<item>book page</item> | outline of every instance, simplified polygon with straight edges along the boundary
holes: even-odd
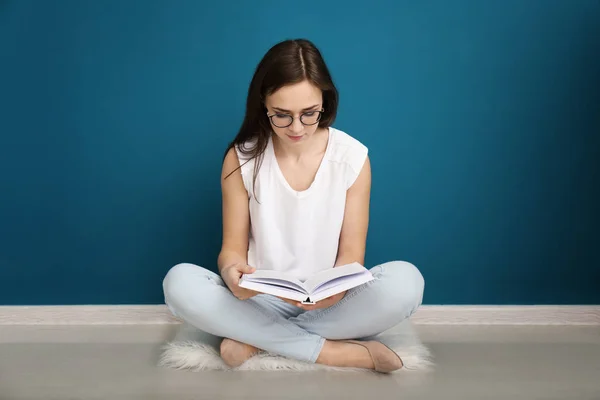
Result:
[[[339,293],[361,285],[375,279],[368,269],[367,272],[360,273],[349,276],[340,277],[324,284],[313,293],[310,297],[311,301],[318,302]]]
[[[245,277],[244,282],[250,282],[260,284],[264,284],[274,286],[283,287],[305,294],[309,293],[302,287],[293,282],[291,282],[284,280],[272,278],[258,278],[254,277],[250,279]]]
[[[243,287],[247,289],[256,291],[262,293],[269,294],[274,296],[281,297],[298,301],[304,301],[308,297],[307,295],[292,289],[285,287],[248,281],[243,281],[245,282],[240,282],[240,287]]]
[[[363,272],[350,275],[346,275],[341,277],[335,278],[331,280],[319,285],[320,286],[315,287],[311,293],[314,294],[331,289],[340,285],[346,284],[346,282],[351,282],[364,281],[364,277],[368,278],[372,277],[371,271],[363,271]]]
[[[355,262],[350,264],[329,269],[318,273],[312,277],[307,280],[304,284],[309,293],[312,293],[316,288],[325,283],[334,279],[364,272],[364,271],[368,271],[365,267],[360,264]]]
[[[251,274],[243,274],[241,280],[246,281],[253,281],[267,283],[267,280],[273,280],[277,281],[276,284],[281,284],[281,282],[288,282],[294,286],[290,287],[295,287],[307,292],[306,286],[300,280],[280,271],[268,270],[258,270]]]

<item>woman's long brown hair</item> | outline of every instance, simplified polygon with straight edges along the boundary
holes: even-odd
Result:
[[[319,127],[328,127],[332,125],[336,117],[338,104],[338,93],[321,53],[313,43],[305,39],[296,39],[281,42],[273,46],[265,55],[258,65],[249,86],[246,104],[245,116],[239,132],[227,148],[225,155],[235,147],[249,160],[256,159],[253,174],[253,187],[272,131],[265,104],[265,98],[284,86],[301,82],[307,80],[321,89],[323,97],[323,105],[324,111],[319,122]],[[229,177],[236,169],[228,174],[225,178]]]

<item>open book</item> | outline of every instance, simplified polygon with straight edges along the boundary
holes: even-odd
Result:
[[[243,274],[238,286],[251,290],[298,301],[304,304],[312,304],[339,293],[363,284],[374,279],[371,272],[359,263],[353,263],[333,268],[318,273],[303,282],[283,272],[270,270],[258,270],[251,274]]]

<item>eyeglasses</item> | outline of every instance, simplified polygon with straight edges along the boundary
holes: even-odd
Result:
[[[288,127],[294,122],[294,117],[288,114],[277,113],[272,115],[267,115],[273,125],[277,127],[282,128]],[[308,126],[313,125],[319,122],[324,111],[324,109],[317,111],[309,111],[304,113],[300,115],[300,120],[303,125]]]

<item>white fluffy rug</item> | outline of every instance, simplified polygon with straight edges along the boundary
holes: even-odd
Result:
[[[336,368],[294,360],[266,353],[259,353],[237,368],[231,369],[224,363],[219,354],[220,338],[209,335],[187,324],[182,324],[174,339],[165,345],[159,362],[160,366],[178,369],[183,369],[195,371],[210,370],[236,371],[245,370],[276,370],[299,371],[322,370],[351,371],[368,371],[363,369],[347,368]],[[384,343],[398,353],[404,362],[404,367],[394,373],[429,370],[433,367],[431,355],[428,348],[421,343],[410,322],[406,320],[395,327],[373,338]]]

